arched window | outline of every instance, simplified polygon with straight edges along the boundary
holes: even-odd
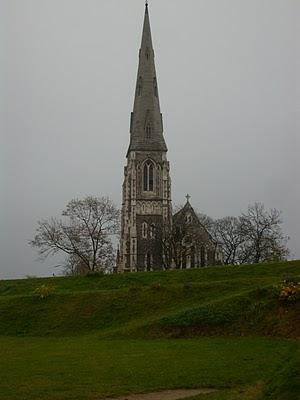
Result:
[[[153,222],[150,226],[150,238],[153,238],[151,239],[155,238],[155,225]]]
[[[144,191],[149,191],[153,192],[154,186],[154,166],[152,161],[149,160],[145,162],[144,169]]]
[[[143,238],[147,238],[147,234],[148,226],[146,222],[145,221],[142,225],[142,234]]]
[[[145,129],[146,133],[146,137],[149,138],[151,138],[152,130],[151,124],[149,123],[147,123]]]
[[[153,80],[154,93],[155,97],[158,97],[158,91],[157,80],[155,76]]]
[[[137,92],[138,96],[141,96],[142,95],[143,83],[141,76],[140,78],[139,76],[137,88]]]

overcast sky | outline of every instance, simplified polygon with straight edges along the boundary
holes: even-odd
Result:
[[[132,109],[144,9],[144,0],[0,0],[0,67],[1,155],[0,262],[0,278],[53,274],[55,262],[50,259],[43,263],[37,261],[37,253],[26,244],[33,237],[37,220],[58,215],[70,199],[87,195],[108,195],[120,206],[125,157],[129,139],[129,122]],[[264,202],[266,206],[282,209],[285,232],[291,236],[290,245],[295,258],[300,258],[300,187],[299,183],[300,117],[300,0],[151,0],[149,6],[166,140],[169,150],[168,156],[171,163],[173,203],[183,203],[187,192],[191,194],[193,207],[213,217],[237,215],[255,201]]]

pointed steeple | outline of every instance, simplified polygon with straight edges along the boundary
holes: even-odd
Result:
[[[167,152],[167,147],[163,135],[163,128],[162,115],[160,111],[160,107],[158,91],[158,86],[154,58],[154,53],[152,41],[148,5],[146,2],[142,41],[139,56],[139,63],[136,88],[133,112],[131,116],[130,133],[130,143],[128,153],[131,151],[160,151]]]

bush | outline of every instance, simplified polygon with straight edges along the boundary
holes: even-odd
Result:
[[[34,293],[38,295],[40,299],[45,299],[49,297],[55,290],[56,289],[52,286],[48,286],[44,284],[44,285],[41,286],[35,289]]]
[[[288,302],[295,302],[300,299],[300,282],[286,280],[280,285],[279,290],[279,298],[281,301]]]

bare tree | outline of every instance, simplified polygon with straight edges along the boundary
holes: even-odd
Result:
[[[221,219],[216,220],[212,227],[212,234],[217,243],[221,246],[223,253],[223,261],[225,265],[231,264],[235,264],[240,261],[239,256],[240,251],[241,247],[245,240],[244,236],[241,233],[241,224],[239,218],[233,217],[226,217]]]
[[[247,212],[242,214],[240,218],[240,227],[241,235],[245,240],[240,256],[242,263],[249,262],[257,263],[267,261],[286,259],[289,254],[287,246],[288,237],[284,236],[281,226],[282,222],[281,217],[281,212],[275,209],[266,210],[262,203],[257,203],[249,206]]]
[[[97,198],[89,196],[81,200],[76,199],[69,202],[62,213],[63,219],[52,218],[48,220],[39,221],[36,235],[32,241],[30,241],[30,245],[37,248],[42,259],[60,252],[64,253],[70,258],[67,261],[71,271],[80,270],[94,271],[106,268],[111,261],[113,251],[112,238],[119,231],[119,211],[108,197]]]
[[[162,244],[164,259],[164,269],[170,269],[174,262],[175,268],[180,268],[183,256],[185,251],[184,240],[186,239],[187,231],[186,227],[186,223],[181,223],[183,224],[177,225],[164,224],[159,228],[162,229],[161,235],[162,239]]]
[[[275,209],[266,210],[263,204],[258,203],[249,206],[247,212],[238,217],[231,216],[215,220],[208,216],[197,212],[198,219],[202,225],[222,251],[224,264],[234,264],[255,263],[286,259],[289,255],[289,251],[287,247],[288,238],[283,234],[281,226],[281,212]],[[182,257],[185,251],[185,244],[187,239],[196,244],[202,244],[206,242],[205,238],[191,227],[186,225],[186,221],[182,220],[178,226],[173,226],[173,230],[166,236],[165,247],[165,252],[169,252],[171,258],[174,262],[176,266],[180,265]],[[180,210],[179,205],[176,209]]]
[[[214,231],[215,220],[211,217],[203,213],[197,212],[196,213],[201,224],[211,235],[212,233],[213,235]]]
[[[86,273],[89,271],[86,265],[87,264],[83,264],[81,259],[77,256],[73,254],[67,256],[62,264],[61,264],[56,267],[61,267],[64,275],[69,276],[81,275]]]

